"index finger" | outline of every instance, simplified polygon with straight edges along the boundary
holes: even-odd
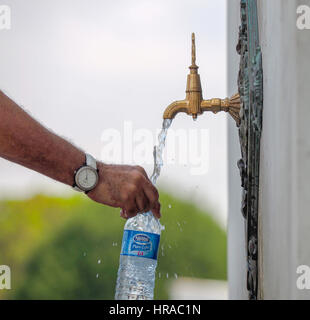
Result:
[[[143,186],[143,190],[145,194],[148,199],[150,204],[150,208],[157,218],[160,218],[161,214],[160,213],[160,204],[158,200],[159,198],[159,194],[156,188],[149,180],[145,179],[144,185]]]

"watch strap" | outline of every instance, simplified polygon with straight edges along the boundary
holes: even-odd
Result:
[[[83,192],[83,190],[78,187],[74,181],[73,189],[79,192]]]
[[[97,170],[97,168],[96,159],[89,154],[86,153],[85,155],[86,157],[86,165],[91,167]]]

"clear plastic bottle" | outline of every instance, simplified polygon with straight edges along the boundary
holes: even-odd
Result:
[[[153,295],[155,283],[155,272],[157,264],[157,256],[161,232],[163,228],[158,220],[153,216],[152,212],[138,214],[132,218],[127,220],[125,225],[120,258],[120,262],[116,287],[115,299],[120,300],[149,300],[153,299]],[[154,170],[150,180],[155,185],[163,165],[163,153],[167,132],[172,122],[172,119],[165,119],[163,123],[162,129],[158,137],[159,144],[154,149]]]
[[[155,218],[151,212],[139,214],[132,218],[127,220],[125,225],[119,266],[117,283],[116,288],[115,299],[120,300],[152,300],[153,296],[155,281],[155,274],[157,263],[157,257],[160,235],[162,227],[158,219]]]

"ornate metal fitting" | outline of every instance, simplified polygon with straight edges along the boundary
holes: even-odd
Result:
[[[166,109],[163,116],[164,119],[171,119],[175,117],[179,112],[184,112],[196,119],[198,115],[202,114],[203,112],[210,111],[214,113],[217,113],[221,111],[228,112],[233,118],[238,126],[240,122],[239,114],[240,106],[240,101],[239,94],[234,94],[231,98],[221,99],[216,98],[207,100],[203,100],[200,76],[198,73],[198,68],[199,68],[196,64],[196,54],[195,35],[196,34],[192,33],[192,63],[189,68],[190,72],[187,77],[186,96],[185,100],[176,101],[169,105]]]
[[[257,299],[258,289],[258,213],[259,179],[260,142],[262,127],[263,91],[262,55],[259,43],[259,37],[257,11],[257,4],[256,0],[241,0],[241,24],[239,30],[239,41],[237,47],[237,51],[240,55],[240,67],[238,81],[238,85],[241,103],[239,134],[242,159],[239,160],[238,165],[241,177],[241,184],[243,189],[242,206],[242,213],[246,221],[247,271],[247,287],[249,294],[249,299]]]

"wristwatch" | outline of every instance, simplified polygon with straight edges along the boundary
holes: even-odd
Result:
[[[88,154],[85,154],[86,158],[85,163],[79,168],[74,172],[74,181],[73,188],[77,191],[84,192],[86,193],[90,191],[95,188],[98,182],[99,178],[98,171],[95,158]]]

